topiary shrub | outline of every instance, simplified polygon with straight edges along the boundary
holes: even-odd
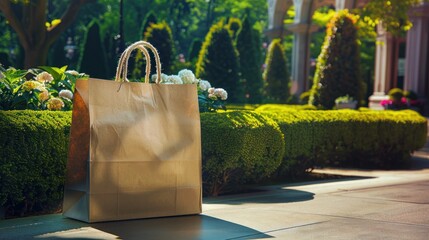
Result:
[[[253,35],[253,31],[249,20],[247,15],[242,22],[242,26],[240,31],[238,32],[236,45],[239,53],[240,66],[241,78],[243,83],[244,83],[247,101],[247,102],[252,103],[262,103],[262,95],[263,83],[261,70],[257,52],[259,51],[258,44],[254,42],[255,38]]]
[[[161,62],[162,72],[166,74],[171,74],[174,58],[174,43],[172,34],[171,29],[166,22],[163,22],[155,24],[151,24],[145,33],[144,40],[151,43],[158,51],[160,58]],[[135,60],[134,68],[132,72],[133,79],[139,79],[144,77],[145,71],[146,62],[142,53],[139,50],[136,55]],[[155,60],[152,53],[150,51],[151,61],[151,73],[154,74],[156,73],[156,67]]]
[[[100,28],[98,22],[93,21],[89,26],[85,36],[85,41],[84,39],[79,61],[78,68],[80,72],[83,72],[94,78],[100,78],[105,79],[109,77],[108,74],[107,63],[105,53],[101,39],[100,34]]]
[[[229,95],[228,98],[229,102],[236,103],[244,102],[243,86],[239,83],[239,70],[238,53],[234,46],[234,45],[230,36],[222,21],[212,26],[205,39],[200,52],[196,67],[196,75],[198,78],[207,80],[215,86],[221,87],[228,91]]]
[[[310,104],[318,105],[326,109],[332,109],[335,104],[335,99],[342,96],[348,95],[360,102],[360,89],[361,85],[360,72],[360,54],[357,36],[357,30],[355,17],[346,11],[341,11],[334,16],[327,27],[326,35],[322,50],[318,58],[310,100]]]
[[[266,100],[269,102],[285,103],[289,97],[289,87],[290,77],[289,72],[287,66],[287,60],[280,39],[274,39],[270,44],[268,49],[268,53],[265,61],[266,67],[265,71],[263,74],[263,78],[265,82],[265,86],[264,88]]]
[[[208,195],[217,195],[223,192],[227,192],[232,186],[248,181],[257,181],[272,174],[280,164],[283,156],[284,146],[283,137],[277,125],[274,121],[255,112],[249,111],[231,111],[220,113],[205,113],[201,114],[201,120],[203,159],[203,174],[204,192]]]
[[[2,146],[0,150],[0,205],[4,208],[6,216],[19,216],[24,215],[30,212],[41,212],[54,211],[59,209],[62,201],[63,193],[63,186],[65,178],[65,167],[67,156],[71,118],[71,112],[36,111],[26,110],[24,111],[0,111],[0,145]]]

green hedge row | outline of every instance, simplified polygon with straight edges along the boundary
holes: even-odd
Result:
[[[241,183],[251,181],[258,181],[271,175],[278,168],[281,163],[284,152],[284,145],[283,136],[277,124],[271,119],[256,112],[250,111],[228,111],[230,112],[208,113],[201,114],[202,145],[203,157],[203,181],[206,194],[211,195],[217,195],[222,192],[228,191],[226,187],[239,185]]]
[[[330,166],[335,165],[361,167],[372,167],[391,168],[400,167],[409,163],[412,152],[424,146],[426,141],[427,129],[426,119],[415,112],[410,110],[404,111],[356,111],[350,110],[328,111],[291,111],[286,107],[282,112],[279,108],[274,111],[257,111],[275,120],[279,125],[284,135],[285,145],[285,155],[280,170],[281,174],[291,175],[302,172],[306,169],[316,166]]]
[[[267,108],[259,108],[255,111],[232,111],[201,114],[202,145],[203,153],[203,181],[204,192],[208,195],[215,195],[230,190],[230,186],[236,186],[246,182],[257,182],[276,173],[281,175],[292,176],[315,166],[323,166],[335,164],[361,166],[374,166],[389,167],[408,162],[411,153],[424,145],[427,131],[426,119],[412,111],[349,111],[345,110],[335,111],[298,111],[276,106],[275,110],[267,111]],[[61,203],[71,116],[71,112],[31,111],[0,111],[0,204],[8,215],[20,215],[30,211],[53,210]]]
[[[0,209],[2,205],[7,215],[22,215],[30,211],[56,210],[63,197],[63,187],[65,176],[65,169],[68,147],[68,143],[71,120],[71,116],[70,112],[37,111],[25,110],[23,111],[0,111]]]

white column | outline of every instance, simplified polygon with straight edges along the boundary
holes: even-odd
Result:
[[[426,97],[428,89],[427,82],[429,79],[428,72],[429,64],[429,13],[429,2],[418,7],[411,9],[409,13],[409,17],[413,25],[407,34],[405,77],[404,88],[406,90],[412,90],[422,97]]]
[[[380,104],[381,101],[389,98],[385,94],[390,90],[391,86],[390,81],[392,77],[392,70],[393,55],[392,51],[393,45],[393,38],[391,34],[385,31],[380,22],[380,24],[377,27],[377,40],[376,49],[375,68],[374,87],[374,91],[373,95],[369,99],[369,107],[373,109],[384,109]]]

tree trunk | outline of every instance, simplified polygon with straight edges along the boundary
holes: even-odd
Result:
[[[24,67],[26,69],[32,68],[45,65],[47,61],[47,58],[50,46],[39,46],[35,47],[31,47],[27,49],[24,49],[25,52]],[[43,44],[46,45],[48,44]]]
[[[70,1],[69,5],[63,16],[61,18],[61,22],[57,25],[46,28],[45,24],[46,20],[46,9],[48,0],[39,0],[29,3],[12,3],[15,4],[22,4],[22,14],[17,16],[11,6],[12,2],[8,0],[0,0],[0,10],[8,21],[17,34],[19,41],[23,48],[25,53],[24,67],[27,69],[33,67],[41,66],[46,64],[49,48],[66,28],[73,22],[81,6],[89,2],[93,2],[97,0],[78,0]]]

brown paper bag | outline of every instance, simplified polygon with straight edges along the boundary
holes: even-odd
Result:
[[[124,51],[119,62],[115,81],[93,79],[77,81],[75,90],[69,151],[63,208],[64,216],[87,222],[93,222],[202,213],[201,192],[202,187],[201,172],[201,138],[197,91],[196,84],[160,84],[160,65],[157,51],[148,43],[141,41],[132,45]],[[132,50],[139,48],[149,60],[145,47],[152,49],[157,59],[157,84],[148,83],[150,63],[146,65],[146,83],[126,82],[127,62]]]

